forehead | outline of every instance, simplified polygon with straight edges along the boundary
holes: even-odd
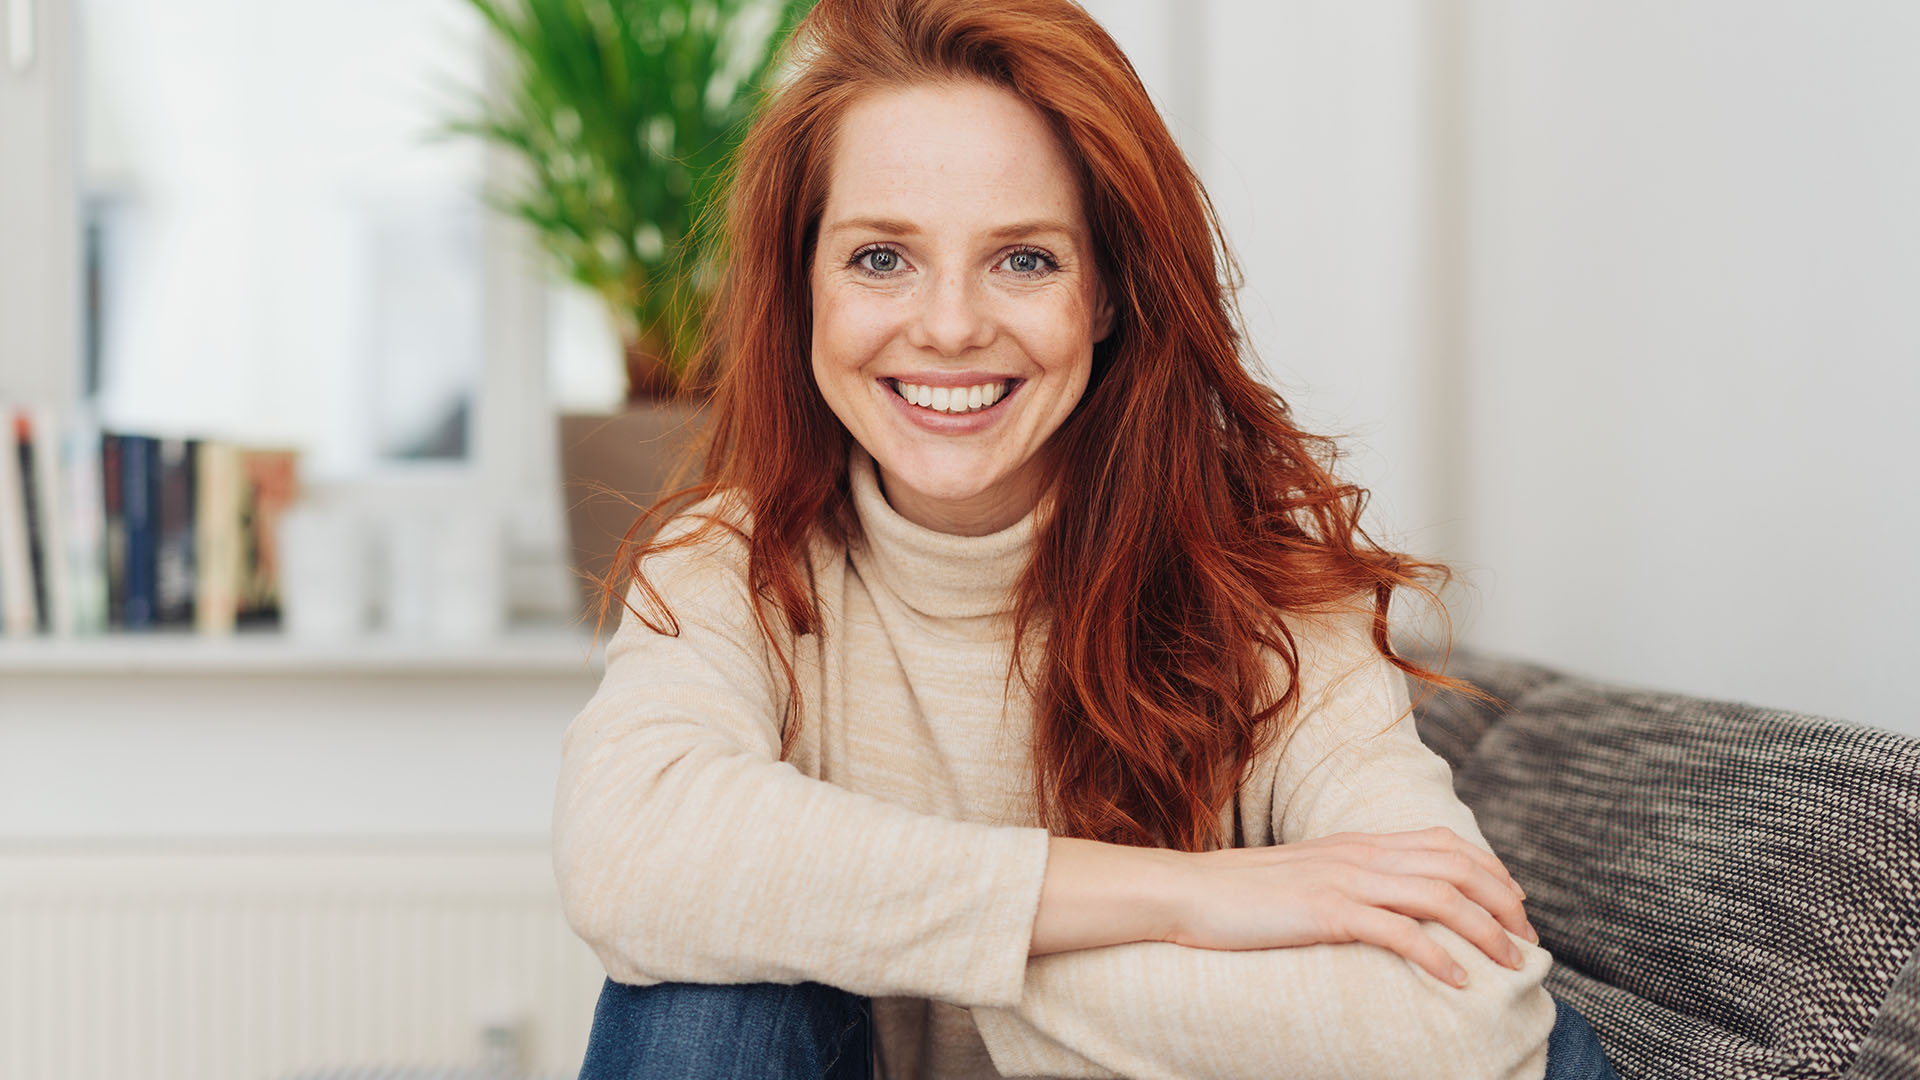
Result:
[[[1010,92],[981,82],[959,81],[875,90],[855,100],[843,117],[835,139],[822,224],[826,230],[845,217],[882,218],[912,223],[923,228],[986,230],[1011,222],[1045,217],[1066,221],[1078,232],[1084,230],[1078,183],[1069,161],[1043,114]]]

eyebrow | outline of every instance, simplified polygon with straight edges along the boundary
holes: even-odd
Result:
[[[904,236],[918,236],[922,231],[910,222],[883,218],[853,218],[835,222],[825,230],[826,235],[845,230],[866,230]],[[1055,232],[1072,238],[1074,232],[1065,222],[1054,219],[1031,219],[1001,226],[990,231],[987,235],[995,239],[1009,239]]]

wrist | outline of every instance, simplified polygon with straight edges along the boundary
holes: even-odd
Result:
[[[1177,852],[1056,836],[1050,839],[1048,865],[1029,954],[1034,955],[1142,941],[1168,941],[1178,932],[1185,910],[1186,855]]]
[[[1182,939],[1189,908],[1192,859],[1188,853],[1161,848],[1136,848],[1140,859],[1138,878],[1142,892],[1142,908],[1147,913],[1149,937],[1142,939],[1176,943]]]

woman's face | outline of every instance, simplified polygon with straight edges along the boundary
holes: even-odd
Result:
[[[1004,528],[1029,513],[1045,486],[1037,452],[1074,409],[1090,377],[1092,346],[1110,331],[1113,315],[1093,263],[1090,240],[1072,170],[1041,114],[1009,92],[974,81],[875,91],[850,106],[839,127],[810,278],[813,320],[811,365],[826,403],[876,461],[889,505],[909,520],[940,531],[980,535]]]

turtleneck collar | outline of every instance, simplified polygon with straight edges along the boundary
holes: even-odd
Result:
[[[856,564],[863,576],[876,575],[887,589],[920,614],[941,618],[966,618],[1006,613],[1013,610],[1016,584],[1031,558],[1037,522],[1046,500],[1013,525],[985,536],[966,536],[935,531],[908,520],[893,509],[883,496],[873,458],[855,441],[849,455],[850,493],[864,539],[856,554]]]

